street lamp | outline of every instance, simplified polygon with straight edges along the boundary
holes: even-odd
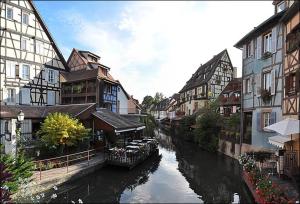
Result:
[[[16,131],[16,154],[17,156],[18,146],[19,145],[23,145],[19,143],[21,143],[21,126],[22,122],[24,119],[24,114],[22,110],[20,110],[17,116],[17,121],[16,126],[17,124]]]

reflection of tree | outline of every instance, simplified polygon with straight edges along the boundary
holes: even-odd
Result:
[[[174,146],[172,140],[173,139],[164,132],[165,131],[160,130],[156,130],[155,133],[155,137],[159,143],[161,147],[164,147],[162,148],[169,150],[167,151],[171,151],[174,150]]]
[[[178,166],[180,171],[185,177],[190,184],[190,188],[191,188],[199,195],[203,196],[202,198],[205,202],[212,203],[229,203],[232,201],[232,197],[235,192],[241,195],[243,200],[243,194],[241,190],[243,186],[240,178],[238,162],[230,158],[226,158],[225,156],[210,153],[200,150],[196,145],[179,140],[174,137],[173,140],[176,150],[176,157],[179,163]]]
[[[81,179],[75,181],[65,185],[62,189],[58,189],[63,193],[60,193],[55,201],[56,202],[60,201],[61,203],[70,202],[79,198],[80,198],[86,203],[96,202],[97,203],[101,202],[104,203],[111,203],[120,202],[121,194],[127,189],[132,191],[139,185],[143,184],[147,182],[150,174],[154,173],[157,169],[161,160],[161,155],[154,155],[130,171],[126,169],[120,169],[120,167],[106,167],[100,170]]]

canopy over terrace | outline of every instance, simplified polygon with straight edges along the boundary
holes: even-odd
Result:
[[[105,132],[109,133],[113,133],[117,135],[121,135],[120,134],[124,135],[124,139],[129,136],[134,137],[141,134],[142,131],[145,127],[146,126],[142,123],[131,120],[128,119],[116,113],[110,111],[104,108],[100,108],[96,111],[91,114],[95,117],[94,124],[94,129],[97,130],[102,130]]]

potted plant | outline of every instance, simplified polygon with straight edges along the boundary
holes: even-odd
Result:
[[[270,90],[262,89],[260,91],[262,99],[264,103],[268,103],[271,99],[272,96]]]
[[[268,51],[264,53],[263,54],[262,59],[266,59],[272,56],[272,53]]]

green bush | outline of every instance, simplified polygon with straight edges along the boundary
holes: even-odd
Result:
[[[90,130],[85,128],[78,120],[70,117],[69,115],[61,113],[54,113],[48,115],[45,120],[42,124],[41,128],[38,132],[38,134],[41,138],[41,141],[50,149],[55,149],[60,148],[63,154],[65,147],[74,146],[78,145],[79,142],[83,142],[83,140],[88,138]]]
[[[217,113],[217,107],[218,107],[216,102],[210,102],[207,108],[202,110],[196,121],[195,137],[194,137],[196,142],[204,149],[208,151],[213,152],[217,151],[218,148],[219,134],[221,130],[222,120],[221,116]]]
[[[1,154],[0,159],[0,163],[4,165],[6,167],[5,171],[11,175],[11,179],[5,182],[4,181],[4,185],[8,187],[9,191],[9,192],[14,193],[17,191],[21,184],[22,180],[28,179],[33,175],[34,165],[32,161],[29,158],[25,157],[23,152],[19,152],[15,158],[11,155],[5,154]]]

